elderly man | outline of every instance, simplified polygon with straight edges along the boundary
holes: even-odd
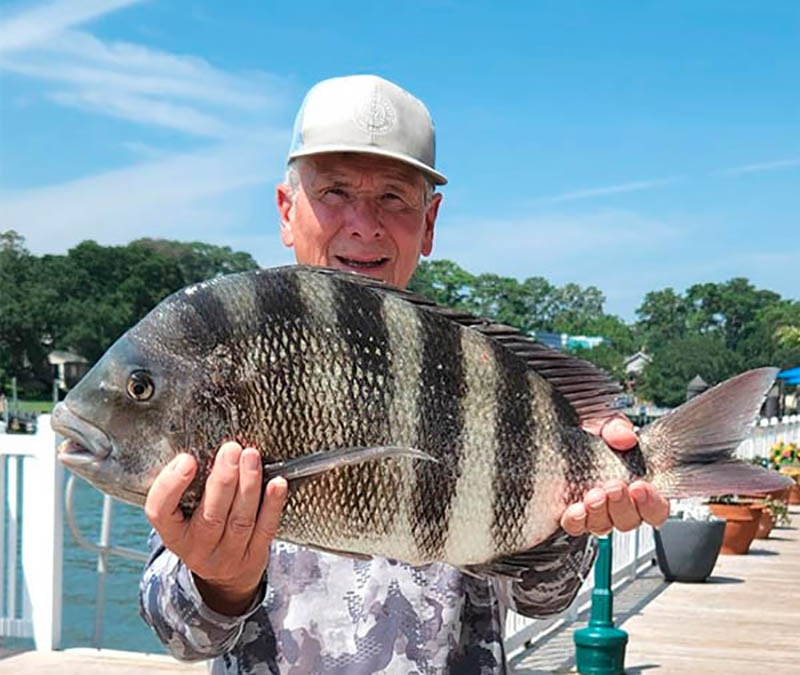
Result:
[[[259,451],[228,442],[219,451],[200,505],[190,519],[184,519],[177,502],[197,470],[193,458],[181,454],[158,476],[149,493],[145,511],[156,531],[151,538],[151,555],[140,588],[142,614],[171,652],[180,659],[213,659],[212,673],[245,673],[504,672],[503,621],[508,607],[533,616],[558,611],[571,601],[594,556],[587,532],[630,529],[645,521],[658,524],[667,516],[668,504],[648,484],[613,483],[594,489],[564,513],[561,531],[535,549],[530,570],[518,582],[472,577],[442,563],[416,568],[387,559],[356,560],[273,541],[288,487],[282,478],[272,479],[263,491]],[[434,168],[434,129],[425,106],[402,88],[375,76],[354,76],[323,81],[310,90],[297,117],[286,180],[276,188],[282,242],[293,249],[298,263],[331,267],[370,275],[404,288],[422,256],[431,254],[436,219],[443,196],[434,190],[447,179]],[[636,440],[629,423],[614,419],[594,430],[618,451],[632,447]]]

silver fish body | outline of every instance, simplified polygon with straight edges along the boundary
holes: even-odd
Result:
[[[711,393],[670,420],[644,431],[640,449],[618,454],[579,427],[584,418],[606,415],[615,387],[589,364],[545,349],[517,332],[441,308],[370,279],[319,269],[294,266],[228,276],[189,287],[165,300],[118,341],[54,412],[54,427],[69,437],[61,459],[101,489],[140,505],[154,476],[179,451],[190,451],[202,468],[182,503],[187,514],[197,505],[217,447],[230,438],[261,449],[267,473],[281,473],[305,461],[303,475],[293,480],[278,536],[293,542],[356,555],[379,555],[416,564],[438,561],[473,569],[519,555],[556,533],[562,510],[597,482],[611,478],[647,477],[669,494],[695,494],[725,487],[774,485],[776,478],[741,464],[710,479],[697,460],[681,464],[680,457],[702,452],[728,466],[733,443],[744,435],[775,373],[774,369],[751,371],[721,393]],[[736,389],[727,414],[694,442],[703,414]]]

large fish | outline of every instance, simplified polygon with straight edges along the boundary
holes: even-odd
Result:
[[[650,480],[666,496],[706,495],[781,488],[786,478],[732,459],[733,450],[747,434],[777,369],[751,370],[710,390],[640,431],[640,448],[619,454],[580,428],[582,420],[607,415],[617,387],[590,364],[546,348],[514,330],[438,306],[370,278],[307,267],[293,266],[227,276],[189,287],[169,297],[117,341],[53,412],[52,427],[68,439],[59,449],[62,462],[103,491],[128,502],[142,505],[153,478],[181,450],[196,455],[201,470],[181,503],[186,514],[196,508],[217,447],[228,438],[262,449],[266,476],[281,474],[289,479],[290,493],[278,536],[288,541],[354,555],[378,555],[418,564],[439,561],[485,573],[512,574],[527,550],[558,533],[562,511],[594,484],[613,477]]]

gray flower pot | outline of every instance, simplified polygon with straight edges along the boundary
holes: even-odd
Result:
[[[656,551],[659,568],[667,581],[698,582],[704,581],[712,572],[721,548],[725,527],[725,521],[721,520],[700,521],[692,520],[668,519],[660,529],[655,532]]]

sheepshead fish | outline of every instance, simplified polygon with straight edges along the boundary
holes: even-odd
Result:
[[[234,439],[262,450],[266,477],[283,474],[291,486],[278,537],[299,544],[357,556],[379,555],[416,565],[439,561],[481,573],[512,575],[528,550],[557,533],[563,509],[600,481],[612,478],[651,480],[666,497],[777,489],[787,480],[776,474],[732,459],[732,453],[748,431],[777,370],[770,367],[746,372],[704,393],[641,431],[639,448],[619,454],[580,428],[584,419],[607,416],[617,386],[591,364],[547,348],[515,330],[442,307],[371,278],[316,268],[292,266],[228,276],[188,287],[167,298],[118,340],[53,412],[52,427],[67,438],[58,451],[64,464],[106,493],[141,506],[156,474],[180,451],[190,452],[199,460],[198,476],[181,501],[185,514],[196,508],[216,450],[224,440]]]

